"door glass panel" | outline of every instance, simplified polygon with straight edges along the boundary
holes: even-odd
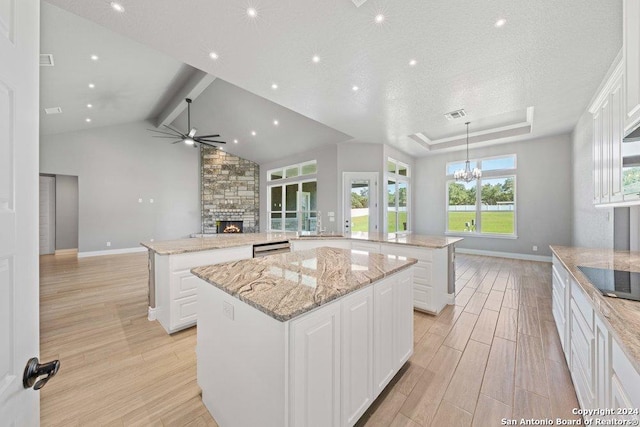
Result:
[[[397,230],[397,222],[396,197],[397,192],[396,187],[396,182],[393,180],[387,180],[387,220],[388,218],[387,231],[389,233],[395,233]]]
[[[448,231],[464,232],[462,231],[472,232],[476,232],[476,185],[475,181],[468,183],[462,183],[451,181],[448,187]]]
[[[281,211],[282,209],[282,186],[274,186],[272,187],[271,188],[271,206],[270,211]]]
[[[302,183],[302,191],[300,203],[301,203],[300,210],[303,211],[313,211],[317,210],[317,181],[307,182]]]
[[[298,231],[298,214],[296,213],[286,213],[285,216],[285,231]]]
[[[296,211],[298,210],[297,206],[298,184],[291,184],[286,186],[286,194],[285,201],[286,205],[285,210],[288,211]]]
[[[271,213],[270,224],[270,229],[273,230],[282,230],[282,213]]]
[[[301,212],[302,227],[302,231],[306,231],[315,232],[317,231],[317,212]]]
[[[369,232],[369,218],[370,214],[369,209],[370,208],[369,197],[370,185],[369,180],[355,180],[351,182],[351,231],[356,232]]]
[[[408,227],[407,199],[408,193],[408,183],[403,181],[399,181],[397,189],[398,193],[398,220],[397,225],[398,231],[406,231]]]

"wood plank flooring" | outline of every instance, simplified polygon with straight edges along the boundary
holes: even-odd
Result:
[[[549,264],[465,255],[456,258],[457,294],[456,305],[448,307],[437,317],[418,312],[414,314],[414,355],[358,423],[362,426],[499,426],[502,418],[526,416],[572,418],[570,410],[578,405],[551,314],[551,272]],[[216,426],[215,422],[203,406],[196,381],[195,328],[168,336],[158,323],[147,321],[147,268],[146,253],[88,258],[42,256],[41,261],[41,360],[61,359],[61,372],[41,391],[41,422],[43,426],[126,425],[162,426]]]

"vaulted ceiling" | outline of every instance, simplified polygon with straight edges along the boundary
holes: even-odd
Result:
[[[496,0],[489,2],[457,2],[409,0],[398,2],[370,0],[358,8],[351,0],[251,0],[239,3],[222,0],[192,0],[186,3],[168,0],[119,0],[125,11],[116,13],[107,0],[48,0],[54,4],[232,84],[338,131],[344,138],[364,142],[387,143],[413,155],[422,155],[452,140],[457,141],[464,131],[464,121],[471,120],[474,132],[519,126],[527,130],[501,139],[515,140],[568,132],[573,128],[621,47],[621,1],[581,0]],[[298,141],[288,137],[283,125],[278,135],[263,143],[279,151]],[[464,107],[468,117],[449,121],[443,113]],[[262,125],[246,117],[246,133]],[[142,70],[151,78],[165,70]],[[496,25],[501,18],[507,22]]]

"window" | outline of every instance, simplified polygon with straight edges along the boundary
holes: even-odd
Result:
[[[309,176],[317,173],[317,161],[313,161],[268,171],[268,198],[267,202],[269,222],[268,226],[269,230],[278,231],[316,231],[317,219],[317,181]]]
[[[475,160],[471,161],[471,168],[479,167],[482,171],[482,178],[468,183],[453,181],[453,174],[455,170],[464,168],[465,162],[455,162],[447,163],[446,170],[447,178],[447,231],[451,233],[469,233],[481,235],[516,236],[516,155]]]
[[[409,172],[409,166],[391,158],[387,158],[386,183],[387,198],[386,202],[387,206],[386,213],[387,218],[386,225],[386,233],[401,233],[410,231],[409,220],[409,181],[410,177]]]

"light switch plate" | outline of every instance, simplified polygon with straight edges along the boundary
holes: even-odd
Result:
[[[223,305],[223,312],[225,316],[232,320],[234,319],[234,306],[230,303],[224,300]]]

